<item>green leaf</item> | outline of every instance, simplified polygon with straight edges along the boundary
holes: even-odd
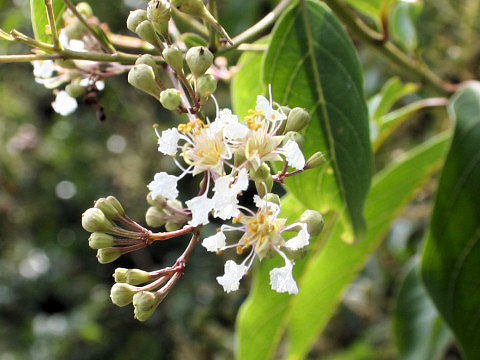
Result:
[[[375,18],[379,16],[380,15],[381,7],[381,0],[346,0],[348,3],[354,7],[362,12]]]
[[[409,270],[400,288],[397,298],[397,303],[395,312],[393,318],[393,327],[395,338],[400,360],[441,360],[448,346],[453,341],[453,336],[441,318],[421,282],[419,262],[417,257],[409,264]]]
[[[341,293],[362,267],[367,258],[382,240],[392,221],[413,196],[416,189],[440,166],[449,141],[449,135],[444,134],[434,138],[410,151],[397,163],[392,164],[374,177],[372,189],[366,203],[368,234],[364,240],[355,245],[348,245],[340,239],[341,231],[341,224],[337,222],[332,226],[334,219],[328,218],[326,228],[319,239],[313,239],[305,258],[295,262],[294,274],[299,284],[300,292],[297,296],[278,294],[270,290],[269,281],[269,270],[280,263],[279,259],[269,259],[261,261],[248,299],[242,306],[237,317],[236,330],[237,338],[236,357],[240,360],[263,360],[271,357],[287,323],[290,319],[289,333],[292,358],[305,354],[332,314],[340,298]],[[299,201],[290,194],[282,203],[282,211],[290,218],[294,218],[304,210]]]
[[[207,40],[201,36],[195,33],[183,33],[181,36],[182,41],[184,42],[188,49],[189,48],[197,46],[207,46],[208,44]]]
[[[45,26],[48,25],[48,21],[46,8],[44,0],[30,0],[31,13],[31,17],[32,25],[35,37],[38,40],[47,43],[53,43],[52,39],[50,35],[46,34],[45,30]],[[61,23],[62,19],[61,16],[65,8],[65,6],[62,0],[52,0],[52,4],[55,20],[58,28]]]
[[[303,150],[307,157],[318,151],[325,152],[330,161],[322,167],[307,171],[286,181],[287,188],[308,207],[320,208],[323,212],[333,208],[341,212],[346,225],[345,240],[352,242],[354,238],[361,238],[365,231],[363,212],[364,202],[370,186],[372,170],[372,156],[369,139],[368,114],[362,86],[363,82],[361,67],[353,44],[340,23],[326,6],[315,1],[306,1],[306,9],[298,5],[288,10],[277,22],[263,65],[264,83],[271,84],[273,99],[282,105],[303,107],[311,113],[312,120],[306,131],[305,144]]]
[[[456,120],[455,132],[441,177],[430,226],[422,258],[422,276],[427,289],[440,313],[452,329],[463,349],[467,359],[478,359],[480,352],[480,280],[479,272],[480,256],[480,103],[480,83],[475,83],[457,93],[451,100],[449,109],[452,118]]]
[[[394,41],[400,45],[404,49],[409,52],[413,52],[417,48],[418,44],[417,33],[415,23],[423,5],[419,2],[414,2],[398,1],[391,12],[389,18],[389,31]]]
[[[233,111],[241,118],[248,115],[248,110],[255,108],[256,95],[264,93],[264,87],[261,80],[261,66],[264,55],[264,52],[244,52],[240,57],[237,66],[239,67],[239,71],[234,76],[231,82],[231,95]],[[263,38],[256,42],[256,44],[267,44],[269,39],[267,38]]]

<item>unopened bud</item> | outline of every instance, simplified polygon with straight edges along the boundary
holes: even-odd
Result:
[[[134,295],[138,292],[138,288],[128,284],[124,283],[116,283],[111,287],[110,297],[113,303],[118,306],[122,307],[132,303]]]
[[[158,227],[163,226],[166,222],[168,218],[168,216],[163,212],[165,211],[161,210],[156,207],[150,207],[147,211],[145,216],[146,222],[150,227]]]
[[[171,17],[171,6],[168,0],[152,0],[148,3],[147,10],[147,17],[150,21],[161,24],[167,23]]]
[[[263,181],[255,181],[255,185],[257,192],[261,198],[267,195],[272,190],[273,186],[273,179],[271,175],[270,177]]]
[[[155,31],[155,30],[152,24],[149,20],[144,20],[137,26],[136,30],[136,34],[143,40],[147,42],[156,46],[161,43],[159,38]]]
[[[305,167],[305,169],[312,169],[320,166],[326,163],[325,155],[321,152],[315,152],[307,161]]]
[[[165,229],[169,232],[178,230],[182,228],[182,224],[180,224],[173,222],[170,221],[165,224]]]
[[[118,200],[113,196],[109,196],[106,198],[101,198],[96,201],[94,207],[100,209],[105,215],[109,220],[117,220],[124,216],[125,212],[122,206]]]
[[[104,232],[108,233],[115,229],[115,225],[109,221],[105,215],[100,209],[96,208],[91,208],[87,210],[82,214],[82,227],[87,231],[92,233],[97,232]]]
[[[152,194],[153,193],[149,192],[146,199],[147,199],[148,204],[157,208],[160,210],[164,208],[167,201],[165,198],[160,195],[158,195],[154,198],[153,199]]]
[[[201,46],[196,46],[198,47],[193,47],[188,50],[186,54],[186,61],[191,71],[195,77],[199,77],[204,74],[213,63],[214,56],[213,55],[208,48]]]
[[[127,19],[127,28],[131,31],[135,33],[137,28],[140,23],[146,20],[147,20],[147,13],[145,10],[141,9],[136,9],[138,10],[131,11]]]
[[[133,86],[149,94],[158,99],[160,90],[158,84],[155,79],[155,74],[152,68],[145,64],[135,65],[128,73],[128,82]]]
[[[196,88],[201,97],[206,98],[216,91],[217,87],[217,81],[213,75],[209,74],[205,74],[203,75],[197,79],[197,86]]]
[[[172,111],[177,109],[179,106],[181,102],[180,96],[180,92],[176,89],[172,88],[164,90],[160,94],[160,101],[163,107],[167,109]]]
[[[274,203],[280,206],[280,198],[277,194],[271,193],[267,193],[263,198],[263,200]]]
[[[299,221],[307,224],[307,230],[311,237],[313,237],[318,236],[321,232],[323,228],[324,224],[324,220],[322,215],[318,211],[312,210],[308,210],[304,211],[301,215],[299,219]]]
[[[285,132],[295,131],[296,132],[300,131],[308,125],[310,121],[310,115],[304,108],[296,107],[289,112],[286,125]]]
[[[155,293],[147,291],[143,291],[135,294],[133,297],[134,314],[136,319],[140,321],[146,321],[154,312],[160,302],[164,299],[165,295],[158,295]]]
[[[126,281],[126,274],[128,270],[129,269],[123,268],[116,268],[114,273],[113,275],[115,282],[120,283],[125,283]]]
[[[78,84],[75,84],[71,83],[73,84],[68,84],[65,88],[65,90],[69,96],[74,97],[72,98],[77,98],[85,94],[87,90],[86,87],[82,86]]]
[[[293,131],[290,131],[286,133],[283,140],[282,141],[282,145],[284,145],[290,140],[291,140],[297,143],[300,149],[301,147],[302,149],[304,142],[304,136],[301,134],[297,132]]]
[[[98,250],[96,256],[98,260],[98,262],[102,264],[106,264],[114,261],[119,258],[122,254],[120,248],[114,247],[106,247],[108,248],[103,248]]]
[[[158,71],[158,67],[157,63],[155,59],[152,55],[148,54],[144,54],[137,59],[135,63],[136,65],[143,64],[150,66],[154,72],[155,77],[156,79],[160,79],[160,75]]]
[[[150,280],[150,277],[148,272],[138,269],[131,269],[127,271],[126,276],[126,282],[131,285],[138,285],[146,282]]]
[[[255,170],[250,171],[250,176],[252,180],[257,181],[263,181],[271,177],[271,170],[269,166],[264,162]]]
[[[110,235],[103,233],[99,232],[95,232],[90,235],[89,240],[89,247],[93,249],[100,249],[114,246],[114,237]]]
[[[81,2],[76,5],[76,9],[79,13],[83,15],[87,18],[93,16],[93,11],[89,4],[85,2]]]
[[[165,48],[162,52],[162,54],[167,64],[178,73],[182,73],[183,71],[183,55],[182,51],[177,48],[177,47],[173,45]]]

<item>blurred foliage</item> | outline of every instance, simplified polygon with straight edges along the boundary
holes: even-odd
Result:
[[[99,97],[107,112],[106,122],[97,121],[93,108],[83,105],[71,116],[64,118],[54,113],[49,105],[55,96],[33,80],[31,64],[0,64],[0,359],[209,359],[230,359],[233,355],[234,317],[250,286],[246,280],[239,292],[225,295],[214,279],[223,269],[223,259],[196,248],[183,278],[148,322],[141,324],[134,320],[130,308],[118,308],[112,305],[108,296],[114,268],[120,266],[153,269],[156,264],[171,264],[185,245],[185,239],[162,243],[109,265],[99,265],[92,250],[87,247],[87,233],[80,227],[80,215],[96,198],[112,193],[121,200],[130,216],[141,222],[146,208],[146,185],[157,170],[174,170],[171,162],[158,155],[152,125],[170,126],[175,119],[158,104],[129,86],[124,76],[109,81]],[[390,327],[390,318],[403,267],[419,248],[435,187],[432,181],[393,226],[387,239],[344,295],[342,304],[309,355],[311,359],[383,360],[396,358]],[[473,0],[426,0],[417,21],[418,51],[438,74],[454,81],[479,77],[480,44],[476,41],[479,32],[480,2]],[[444,113],[439,110],[417,115],[406,121],[380,149],[376,161],[378,168],[445,126]],[[234,35],[247,28],[270,9],[274,1],[226,1],[219,1],[219,12],[226,29]],[[114,31],[127,34],[124,24],[128,11],[146,2],[138,0],[89,1],[96,15]],[[393,73],[382,58],[361,44],[357,44],[361,55],[367,94],[374,96]],[[31,35],[28,0],[2,0],[0,4],[0,27],[6,30],[17,29]],[[0,41],[0,54],[27,53],[27,48]],[[222,86],[218,96],[223,105],[228,105],[227,86]],[[452,346],[446,358],[459,359],[457,351]],[[416,95],[409,95],[396,106],[416,100]]]

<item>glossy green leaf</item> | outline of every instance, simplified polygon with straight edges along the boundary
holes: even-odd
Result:
[[[391,35],[392,39],[407,51],[412,52],[418,47],[418,41],[415,23],[423,5],[419,2],[398,1],[393,8],[389,17],[389,32]]]
[[[422,260],[422,276],[427,289],[440,313],[452,329],[463,349],[467,359],[478,359],[480,352],[480,280],[479,272],[480,266],[480,94],[480,83],[476,83],[460,91],[452,98],[449,109],[452,118],[456,120],[455,132],[440,180],[431,222]]]
[[[287,188],[308,207],[314,207],[323,211],[334,208],[342,213],[345,225],[344,239],[348,241],[362,237],[366,231],[363,213],[364,202],[370,187],[372,171],[372,156],[369,139],[368,113],[363,91],[363,83],[361,67],[353,44],[340,23],[326,6],[316,1],[307,1],[305,7],[298,5],[288,10],[277,23],[263,64],[264,84],[271,84],[274,101],[291,107],[298,106],[305,108],[311,113],[312,119],[307,129],[303,151],[308,156],[318,151],[326,153],[329,160],[327,164],[319,168],[307,171],[286,181]]]
[[[448,328],[444,323],[427,293],[421,281],[418,257],[409,264],[409,270],[399,290],[397,297],[397,303],[393,318],[393,326],[395,341],[399,354],[399,360],[439,360],[443,359],[446,349],[453,340],[453,336]]]
[[[361,12],[374,18],[374,19],[378,19],[382,13],[386,13],[388,10],[396,0],[347,0],[345,1]]]
[[[290,319],[289,334],[292,358],[299,357],[306,353],[319,332],[324,327],[337,305],[342,291],[351,281],[361,268],[368,257],[381,241],[394,217],[398,214],[413,195],[416,189],[440,166],[449,141],[449,136],[444,134],[430,140],[409,152],[404,157],[375,176],[371,192],[367,200],[366,211],[369,232],[367,238],[355,245],[349,245],[340,239],[342,231],[340,223],[333,224],[333,228],[324,230],[320,240],[313,239],[305,258],[295,262],[294,274],[299,284],[300,292],[297,296],[280,295],[270,290],[268,272],[281,261],[275,258],[262,261],[256,273],[254,283],[247,301],[243,304],[237,317],[236,332],[237,336],[236,357],[240,360],[263,360],[271,358],[285,327]],[[282,204],[282,210],[292,219],[304,210],[299,201],[290,194]],[[333,219],[327,221],[333,223]]]
[[[248,110],[255,108],[256,96],[264,93],[264,88],[261,77],[261,66],[264,55],[264,52],[244,52],[239,59],[237,65],[239,69],[232,79],[231,84],[231,92],[232,106],[234,113],[238,115],[241,119],[248,114]],[[268,44],[268,38],[263,38],[255,43],[262,44]]]
[[[48,43],[53,43],[51,36],[45,32],[45,26],[48,25],[48,21],[46,8],[44,0],[30,0],[31,16],[32,25],[35,37],[37,40]],[[52,0],[52,5],[56,23],[58,27],[62,21],[61,15],[65,9],[65,6],[62,0]]]

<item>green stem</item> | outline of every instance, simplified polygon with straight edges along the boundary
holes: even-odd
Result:
[[[53,40],[53,44],[55,49],[60,50],[61,46],[59,40],[58,33],[56,25],[55,17],[53,11],[52,4],[52,0],[45,0],[45,4],[47,12],[47,16],[50,28],[51,35]]]
[[[358,17],[354,13],[342,0],[323,0],[350,30],[352,35],[367,43],[376,49],[384,56],[401,68],[403,73],[411,78],[422,82],[436,92],[442,95],[448,95],[456,91],[457,86],[453,84],[444,81],[425,65],[415,61],[408,56],[393,43],[384,37],[384,35],[375,31],[367,25]]]
[[[218,38],[217,33],[213,27],[211,25],[207,24],[207,28],[209,32],[209,49],[214,53],[217,51],[218,47]],[[208,3],[208,9],[212,15],[216,18],[217,18],[216,0],[209,0]]]

